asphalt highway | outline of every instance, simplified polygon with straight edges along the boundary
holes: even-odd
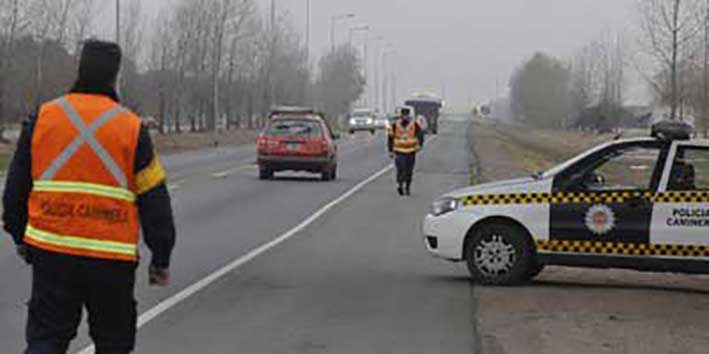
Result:
[[[472,289],[463,266],[431,258],[423,248],[419,225],[434,197],[468,182],[467,122],[446,121],[438,138],[429,141],[419,160],[412,198],[396,195],[383,135],[359,134],[340,142],[339,180],[326,183],[309,174],[282,174],[273,181],[258,181],[254,146],[230,147],[166,156],[162,159],[168,170],[178,230],[178,244],[173,260],[171,286],[161,289],[147,287],[145,263],[141,266],[136,294],[142,316],[137,353],[470,353],[477,351],[476,308]],[[1,241],[0,264],[4,286],[0,287],[0,341],[4,353],[20,353],[23,347],[23,329],[30,282],[29,269],[18,262],[7,237]],[[80,352],[89,341],[82,333],[71,350]],[[227,270],[222,267],[245,257],[249,258]],[[182,290],[197,289],[184,298],[180,296]],[[253,253],[277,239],[278,243]],[[149,258],[149,251],[143,249],[142,257]]]

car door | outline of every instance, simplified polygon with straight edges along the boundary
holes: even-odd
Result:
[[[656,195],[651,232],[651,240],[653,244],[662,245],[672,245],[668,252],[678,252],[678,254],[665,254],[669,255],[692,256],[707,256],[705,247],[691,247],[709,245],[709,146],[695,146],[678,143],[671,156],[672,165],[666,171],[660,187],[660,192]]]
[[[659,141],[643,141],[619,143],[602,150],[569,167],[555,178],[550,207],[550,239],[552,244],[556,243],[558,251],[586,253],[624,254],[626,249],[633,249],[632,245],[648,244],[650,240],[650,230],[652,211],[652,194],[658,186],[667,152],[666,144]]]

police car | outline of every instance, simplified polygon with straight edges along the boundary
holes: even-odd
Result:
[[[652,137],[617,140],[596,147],[545,172],[525,178],[480,185],[458,190],[443,196],[435,202],[423,225],[426,249],[435,256],[454,261],[465,261],[474,280],[485,284],[508,285],[523,282],[537,275],[545,265],[612,268],[691,273],[709,273],[709,140],[690,140],[691,127],[678,123],[661,123],[653,126]]]

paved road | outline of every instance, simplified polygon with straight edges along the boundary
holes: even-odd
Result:
[[[451,122],[444,125],[440,138],[430,143],[419,164],[419,178],[412,198],[403,199],[393,194],[392,177],[389,172],[330,211],[291,239],[258,257],[145,325],[139,332],[139,353],[301,353],[317,352],[340,353],[469,353],[475,350],[475,305],[463,267],[432,259],[423,251],[419,233],[419,223],[433,197],[467,182],[467,148],[464,123]],[[325,184],[307,175],[294,174],[269,182],[258,181],[252,147],[231,148],[164,157],[173,180],[171,184],[179,232],[179,244],[175,256],[173,286],[157,290],[146,287],[145,270],[141,268],[137,295],[143,312],[233,260],[276,238],[390,163],[384,153],[384,138],[361,135],[341,143],[340,181]],[[25,300],[29,284],[29,271],[17,263],[6,240],[0,255],[0,271],[7,286],[0,288],[0,320],[4,325],[0,340],[8,353],[20,352]],[[81,336],[74,349],[81,349],[87,340]]]

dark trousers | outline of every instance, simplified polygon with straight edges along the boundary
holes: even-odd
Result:
[[[395,161],[395,165],[397,170],[397,184],[403,185],[410,186],[412,181],[416,160],[416,153],[396,153]]]
[[[29,306],[26,336],[28,347],[26,354],[65,354],[71,341],[75,338],[82,314],[82,307],[87,309],[90,335],[95,344],[97,354],[126,354],[132,352],[135,342],[137,313],[134,292],[136,263],[100,260],[76,257],[43,251],[33,248],[31,252],[33,271],[32,293]]]

